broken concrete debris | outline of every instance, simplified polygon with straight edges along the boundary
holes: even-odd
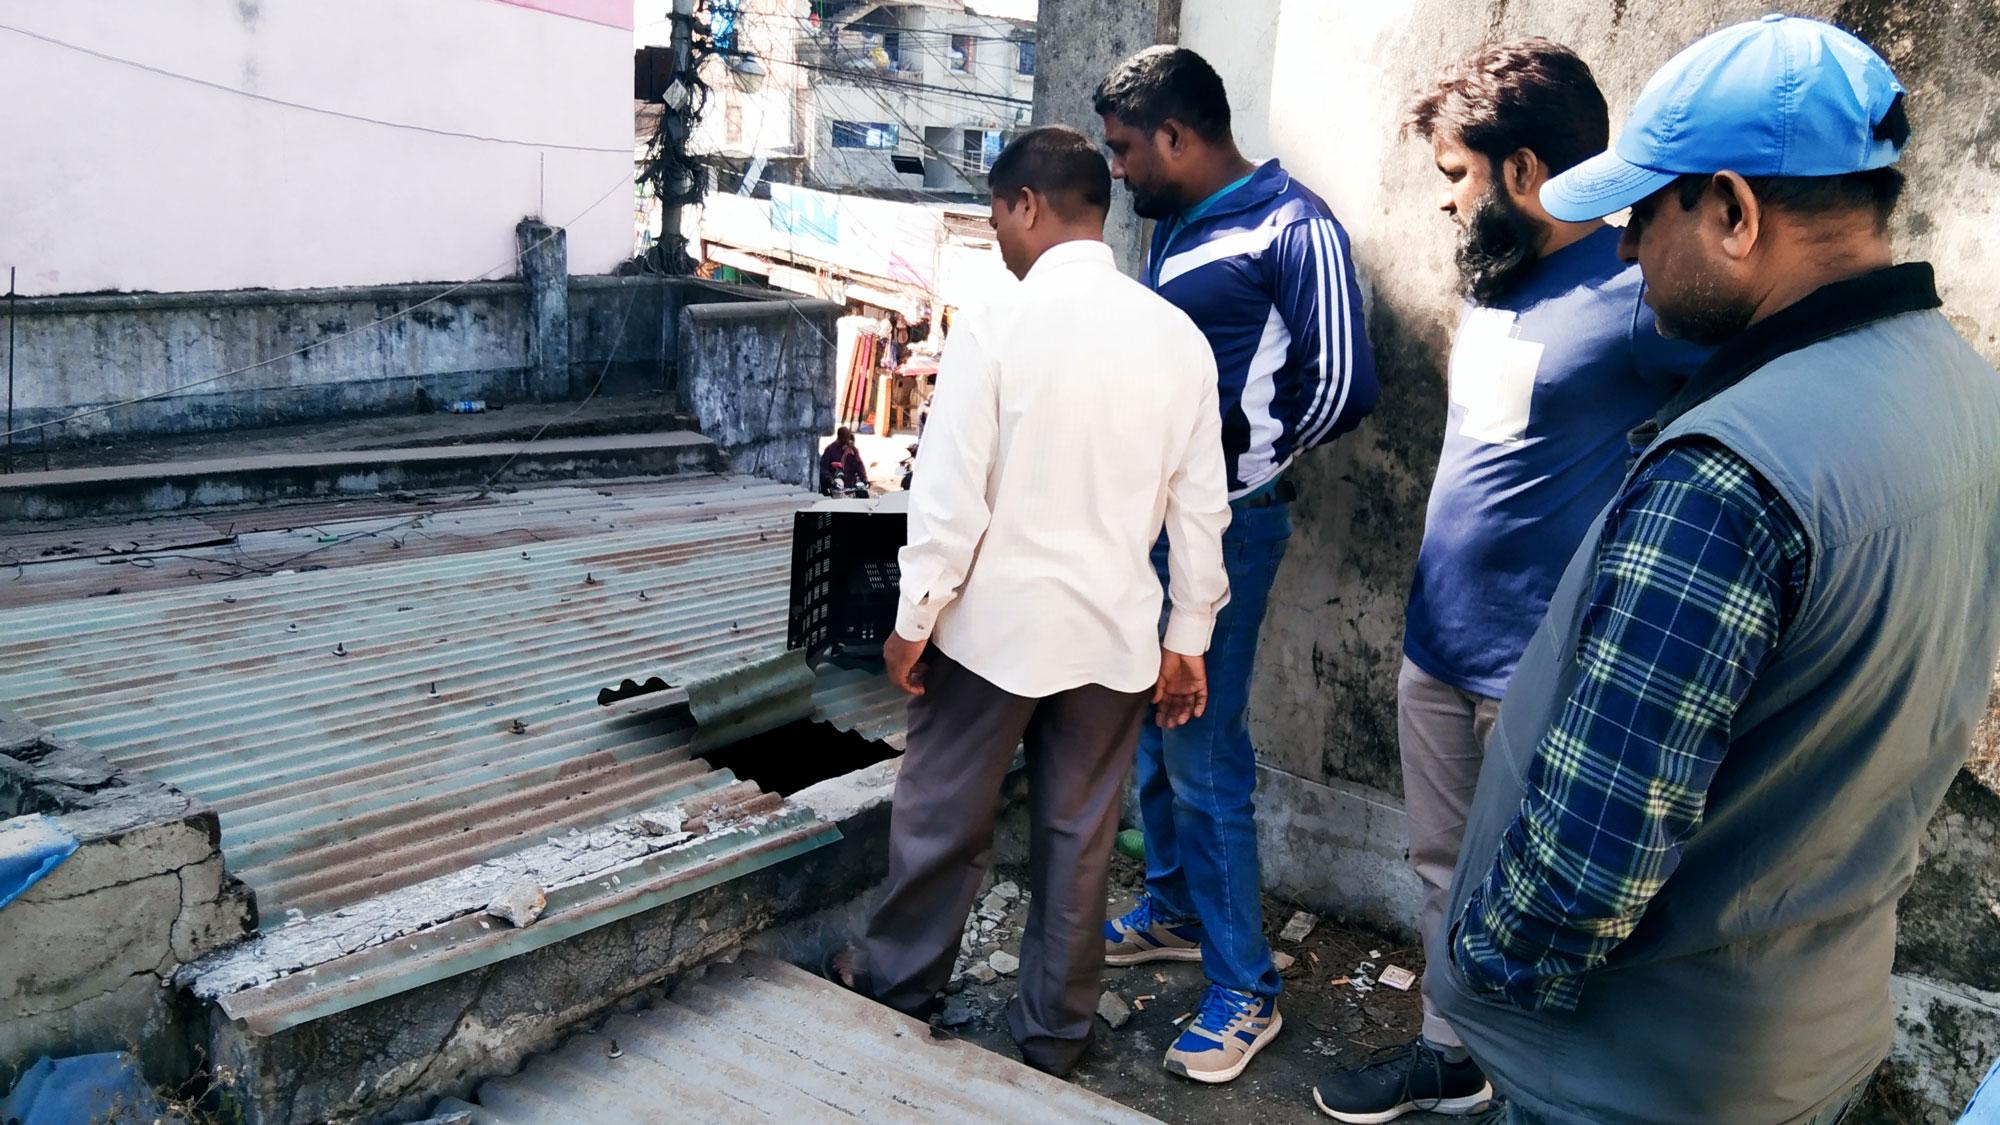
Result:
[[[1011,975],[1018,970],[1020,963],[1018,957],[1001,949],[993,953],[988,959],[988,965],[997,973],[1002,976]]]
[[[546,906],[545,893],[540,886],[530,883],[518,883],[510,886],[491,902],[486,909],[487,913],[518,928],[529,926],[540,917]]]
[[[1276,969],[1281,973],[1293,967],[1297,960],[1293,955],[1280,951],[1273,951],[1273,962]]]
[[[1017,884],[1011,881],[1004,881],[992,887],[988,895],[989,899],[996,898],[1004,902],[1010,902],[1020,897],[1021,891]]]
[[[662,810],[653,810],[639,814],[637,821],[642,830],[651,836],[675,836],[683,833],[686,817],[682,810],[677,808]]]
[[[991,984],[999,978],[1000,974],[993,966],[986,962],[979,962],[970,967],[965,975],[979,984]]]
[[[1133,1013],[1131,1008],[1116,992],[1106,992],[1101,995],[1096,1013],[1114,1030],[1121,1028],[1131,1020]]]
[[[954,999],[945,1005],[936,1017],[935,1021],[938,1026],[948,1028],[961,1027],[973,1021],[977,1013],[972,1004],[964,1000]]]
[[[1292,943],[1302,942],[1313,932],[1319,921],[1318,917],[1306,911],[1296,911],[1280,932],[1279,936],[1281,940]]]

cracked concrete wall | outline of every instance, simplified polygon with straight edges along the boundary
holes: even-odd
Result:
[[[677,341],[679,378],[684,404],[698,419],[701,431],[716,442],[737,471],[754,473],[806,488],[816,488],[820,438],[833,432],[836,321],[844,312],[843,307],[823,300],[791,299],[703,304],[681,309]]]
[[[243,937],[253,926],[249,893],[229,879],[224,868],[216,813],[202,802],[169,787],[123,775],[96,755],[50,741],[30,725],[8,718],[0,722],[0,790],[9,811],[48,816],[80,842],[72,855],[0,912],[0,1086],[37,1057],[125,1049],[133,1051],[154,1081],[183,1081],[194,1069],[195,1010],[170,983],[179,967]]]

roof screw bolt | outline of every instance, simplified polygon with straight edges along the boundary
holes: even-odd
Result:
[[[226,604],[235,604],[237,600],[233,595],[227,595],[221,600]]]
[[[522,720],[517,718],[512,721],[510,728],[511,733],[518,735],[525,735],[528,731],[528,725]]]
[[[585,585],[589,586],[598,584],[591,572],[586,572]]]
[[[288,624],[285,630],[289,633],[294,633],[298,632],[298,628],[296,624]]]
[[[337,657],[346,657],[348,654],[344,647],[344,642],[337,642],[336,647],[333,651],[333,655]]]
[[[428,698],[435,700],[441,697],[434,681],[429,685]]]
[[[523,551],[520,557],[525,560],[530,559],[529,552]]]
[[[638,595],[638,599],[642,601],[649,600],[646,592],[642,589]]]
[[[613,1059],[621,1058],[624,1053],[615,1039],[610,1042],[610,1046],[606,1057]]]

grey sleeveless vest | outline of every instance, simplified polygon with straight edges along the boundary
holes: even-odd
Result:
[[[1818,306],[1832,326],[1791,317],[1795,339],[1778,342],[1665,426],[1636,464],[1674,439],[1701,434],[1740,454],[1782,495],[1806,528],[1812,568],[1802,602],[1739,712],[1700,827],[1684,843],[1681,862],[1627,940],[1585,981],[1574,1013],[1529,1013],[1473,991],[1440,942],[1430,952],[1444,1014],[1505,1092],[1532,1115],[1563,1123],[1663,1122],[1768,1125],[1806,1120],[1871,1071],[1885,1055],[1893,1032],[1889,988],[1896,934],[1895,905],[1914,873],[1919,837],[1967,755],[2000,644],[2000,379],[1939,314],[1928,266],[1911,264],[1839,284],[1843,297]],[[1524,795],[1528,763],[1573,685],[1573,654],[1604,518],[1574,558],[1510,686],[1484,764],[1446,917],[1456,919],[1488,871]],[[1875,296],[1920,284],[1931,295],[1921,309],[1870,320],[1863,310]]]

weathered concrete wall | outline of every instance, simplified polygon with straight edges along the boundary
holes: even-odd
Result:
[[[1069,124],[1101,140],[1101,122],[1092,109],[1092,92],[1107,72],[1122,59],[1149,45],[1176,42],[1180,36],[1183,0],[1042,0],[1038,10],[1039,53],[1034,84],[1034,121],[1038,124]],[[1115,183],[1106,236],[1122,268],[1135,276],[1143,262],[1142,222],[1133,215],[1124,185]]]
[[[225,875],[216,813],[203,803],[168,786],[123,775],[95,754],[52,742],[35,727],[0,713],[0,815],[46,815],[80,842],[77,851],[0,912],[0,1086],[39,1056],[131,1049],[154,1081],[183,1082],[195,1066],[192,1031],[197,1012],[169,980],[181,966],[241,938],[254,926],[250,893]]]
[[[728,304],[694,305],[681,310],[677,344],[685,405],[697,418],[703,433],[715,440],[737,469],[805,487],[816,486],[818,439],[832,428],[835,323],[843,308],[828,301],[786,299]]]
[[[540,397],[530,378],[526,289],[520,282],[480,282],[456,288],[428,285],[348,289],[124,295],[20,299],[13,311],[16,426],[33,426],[82,411],[153,394],[160,397],[47,428],[49,443],[280,424],[340,416],[430,410],[460,398],[526,402]],[[40,432],[17,436],[16,445],[40,443]],[[263,365],[197,386],[191,384],[256,364]],[[0,371],[7,359],[6,333],[0,330]],[[428,299],[430,303],[398,317],[400,311]]]
[[[16,436],[16,448],[228,429],[367,415],[429,412],[464,398],[506,403],[577,400],[596,392],[665,391],[669,409],[690,409],[696,385],[714,401],[719,383],[738,378],[737,364],[753,359],[797,365],[781,371],[759,367],[752,380],[759,386],[810,384],[832,394],[831,323],[807,301],[798,344],[765,355],[755,349],[774,317],[723,318],[693,346],[681,348],[680,314],[688,305],[736,305],[770,298],[769,291],[650,276],[563,277],[559,260],[538,264],[530,280],[345,289],[26,298],[15,303],[15,425],[24,428],[148,395],[162,395]],[[738,450],[757,446],[767,414],[719,414]],[[779,443],[796,442],[799,417],[781,411],[768,418],[784,428]],[[818,433],[831,429],[830,405],[812,421]],[[0,318],[0,373],[8,361],[7,333]],[[198,386],[190,385],[267,360],[274,361]],[[717,361],[727,370],[704,374]],[[733,343],[737,331],[754,339]]]

